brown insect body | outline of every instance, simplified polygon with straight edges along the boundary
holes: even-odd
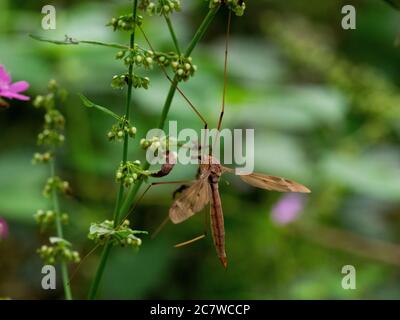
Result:
[[[210,218],[213,241],[219,258],[225,269],[227,266],[227,258],[225,250],[225,238],[224,219],[221,200],[219,192],[219,182],[220,176],[216,173],[211,173],[208,179],[210,184],[211,192]]]
[[[183,189],[172,205],[169,210],[169,216],[171,221],[176,224],[183,222],[201,210],[210,202],[210,218],[213,241],[219,258],[225,268],[227,267],[227,257],[225,251],[225,241],[224,220],[222,206],[218,184],[221,175],[227,172],[236,174],[246,183],[255,187],[272,191],[310,193],[308,188],[296,182],[280,177],[266,175],[257,173],[249,174],[241,174],[232,169],[223,166],[211,155],[202,157],[197,178],[195,182],[187,188]],[[217,130],[221,131],[223,117],[225,110],[225,104],[228,79],[227,73],[228,59],[229,36],[232,12],[230,10],[228,16],[225,49],[224,76],[224,82],[222,100],[222,105],[218,121]],[[189,104],[205,125],[205,129],[209,127],[206,121],[178,87],[177,89]],[[172,166],[164,166],[157,176],[164,176],[172,170]],[[185,242],[181,245],[192,243],[193,240]],[[242,0],[237,3],[242,4]]]
[[[219,182],[221,175],[227,172],[234,173],[234,170],[221,165],[213,156],[206,156],[203,160],[199,167],[199,173],[197,181],[183,191],[174,202],[169,211],[169,215],[172,222],[176,224],[183,222],[201,210],[210,202],[210,216],[212,235],[217,254],[224,267],[227,268],[227,256],[225,250],[225,240],[224,221],[221,198],[219,192]],[[248,184],[259,188],[281,192],[291,192],[310,193],[309,189],[299,183],[280,177],[266,175],[257,173],[245,175],[240,175],[241,179]]]
[[[224,218],[223,213],[222,204],[219,192],[219,182],[220,178],[223,173],[222,167],[219,163],[213,156],[208,156],[204,159],[204,163],[200,165],[200,178],[203,176],[207,177],[210,188],[209,190],[210,202],[210,218],[213,242],[216,249],[217,254],[225,269],[227,266],[227,258],[225,250],[225,239]]]

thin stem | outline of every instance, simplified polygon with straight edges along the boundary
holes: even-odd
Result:
[[[166,77],[169,81],[181,95],[188,104],[192,110],[193,110],[207,128],[208,125],[207,122],[201,114],[193,104],[187,97],[179,87],[175,78],[173,81],[168,74],[165,67],[163,65],[159,65],[160,68]],[[155,52],[154,48],[151,44],[148,38],[143,29],[139,26],[139,29],[142,33],[151,50]]]
[[[60,208],[57,190],[53,188],[51,196],[52,196],[53,208],[55,212],[56,218],[56,227],[57,237],[63,238],[63,230],[62,225]],[[72,300],[72,294],[70,286],[69,279],[68,268],[66,262],[61,262],[61,269],[62,279],[64,290],[66,300]],[[55,162],[54,157],[50,161],[50,170],[51,178],[55,178],[56,174],[55,173]]]
[[[30,34],[29,36],[34,39],[38,41],[50,43],[58,45],[74,45],[85,44],[102,46],[107,47],[120,49],[127,50],[129,49],[129,47],[125,45],[114,43],[109,43],[91,40],[80,40],[71,38],[67,36],[64,40],[54,40],[41,37],[36,35]]]
[[[179,56],[181,55],[181,51],[179,45],[174,29],[171,21],[169,17],[170,16],[168,16],[164,14],[164,17],[168,26],[169,30],[175,46],[177,52]]]
[[[210,9],[207,15],[198,29],[190,43],[186,50],[184,54],[186,57],[190,56],[196,46],[203,37],[207,30],[209,26],[215,17],[220,7],[221,6],[217,6],[216,8]]]
[[[89,299],[95,299],[105,268],[111,249],[111,244],[107,243],[104,248],[102,254],[99,265],[94,278],[89,294]],[[130,117],[132,94],[133,84],[132,86],[133,72],[133,64],[130,63],[128,73],[128,85],[126,101],[125,119],[129,121]],[[118,193],[113,217],[114,223],[114,227],[117,227],[119,223],[119,219],[121,211],[121,207],[124,194],[124,187],[123,182],[121,182]],[[127,161],[129,142],[129,137],[128,133],[125,133],[124,140],[122,155],[122,161],[124,165]],[[134,48],[135,39],[136,23],[133,28],[132,32],[130,36],[130,49]],[[137,6],[138,0],[135,0],[133,4],[133,18],[136,22],[137,14]]]
[[[116,222],[121,214],[127,213],[139,190],[143,182],[141,179],[129,190],[123,202],[122,203],[123,191],[123,187],[121,188],[117,198],[116,209],[114,213],[114,224],[117,225]],[[104,247],[98,268],[89,293],[89,299],[95,299],[101,280],[112,246],[108,244]],[[210,10],[200,26],[185,52],[185,56],[189,56],[206,32],[208,27],[218,11],[219,7],[217,7]],[[172,103],[178,82],[176,76],[173,80],[165,102],[158,126],[161,130],[164,126]],[[129,116],[129,107],[132,90],[131,86],[128,87],[127,106],[127,111],[126,116]],[[124,142],[123,159],[127,160],[127,143]],[[136,20],[137,0],[134,1],[134,18]],[[151,166],[147,161],[144,165],[144,170],[147,170]],[[131,45],[133,48],[134,38],[134,31],[131,37]]]
[[[99,264],[89,292],[88,299],[91,300],[95,299],[97,294],[98,289],[103,275],[106,264],[107,261],[112,247],[110,243],[107,243],[104,247],[101,256]]]
[[[210,24],[215,17],[219,9],[219,6],[212,9],[210,9],[194,36],[187,48],[184,54],[186,57],[190,56],[196,46],[204,36]],[[178,83],[177,77],[174,77],[164,104],[162,112],[158,126],[159,129],[163,129],[174,97]],[[121,209],[121,213],[126,213],[129,209],[135,198],[143,182],[144,181],[140,180],[129,190],[122,205]],[[150,167],[149,163],[144,163],[144,170],[146,170]]]

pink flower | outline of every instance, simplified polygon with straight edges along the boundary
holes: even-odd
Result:
[[[284,195],[275,205],[272,210],[272,218],[274,222],[281,225],[285,225],[290,223],[296,220],[303,209],[304,208],[305,200],[300,194],[294,193],[289,193],[291,194]]]
[[[6,222],[3,218],[0,218],[0,240],[7,238],[8,234],[8,226]]]
[[[11,99],[16,99],[26,101],[30,99],[30,97],[20,94],[20,92],[22,92],[28,89],[29,87],[29,83],[25,81],[21,81],[13,83],[11,83],[11,77],[9,73],[8,73],[3,65],[0,65],[0,96]]]

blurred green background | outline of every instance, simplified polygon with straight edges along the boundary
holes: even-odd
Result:
[[[400,14],[383,1],[249,0],[246,16],[233,19],[230,53],[228,103],[223,126],[230,128],[256,128],[256,170],[301,181],[312,189],[299,220],[289,226],[279,226],[271,220],[271,209],[282,195],[248,187],[235,178],[226,177],[230,184],[220,181],[224,209],[229,267],[224,271],[216,256],[211,237],[181,249],[175,249],[173,245],[204,232],[204,215],[200,214],[181,225],[168,225],[154,240],[146,236],[138,253],[125,249],[113,249],[101,288],[100,298],[239,299],[335,299],[400,298],[400,154],[399,149],[400,125],[400,62],[397,41],[400,29]],[[121,145],[108,142],[105,136],[113,121],[99,113],[84,108],[76,94],[83,93],[99,104],[112,107],[115,112],[123,113],[125,93],[110,87],[111,77],[124,71],[121,62],[114,59],[116,50],[89,46],[59,46],[36,42],[27,36],[31,33],[62,40],[65,34],[78,39],[127,43],[127,34],[115,33],[104,25],[111,17],[129,11],[129,1],[52,1],[57,10],[57,31],[41,30],[41,9],[48,1],[0,0],[0,61],[12,74],[14,81],[27,80],[31,85],[29,96],[44,93],[48,79],[56,78],[70,93],[63,111],[67,118],[67,142],[58,158],[59,174],[71,182],[74,196],[63,201],[63,208],[71,215],[66,237],[84,256],[94,246],[87,238],[89,224],[111,217],[117,189],[113,174],[120,160]],[[30,165],[43,115],[29,104],[13,101],[10,108],[0,110],[0,215],[9,223],[9,237],[0,243],[0,296],[16,299],[55,299],[63,296],[60,283],[56,292],[41,290],[41,261],[34,251],[48,238],[48,234],[40,234],[32,216],[39,209],[48,206],[40,193],[48,173],[46,167]],[[214,127],[217,121],[222,93],[224,34],[226,15],[221,11],[193,55],[198,72],[190,82],[181,87]],[[130,149],[130,160],[143,159],[144,153],[136,146],[149,128],[156,126],[169,85],[157,67],[150,73],[151,85],[150,90],[135,90],[134,124],[138,127],[138,137]],[[136,229],[154,231],[167,214],[175,186],[162,186],[150,190],[131,218]],[[186,46],[207,11],[207,2],[182,0],[183,12],[172,16],[181,47]],[[85,298],[100,253],[99,249],[84,261],[72,283],[75,298]],[[161,50],[173,50],[167,27],[160,17],[146,17],[144,27],[155,46]],[[168,117],[186,127],[201,128],[201,123],[177,94]],[[357,29],[346,31],[341,28],[341,9],[347,3],[357,7]],[[355,265],[357,272],[357,290],[343,290],[341,269],[344,265]],[[197,168],[178,166],[167,180],[192,179]],[[143,38],[137,40],[145,46]]]

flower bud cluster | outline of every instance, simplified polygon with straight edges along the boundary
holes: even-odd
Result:
[[[43,145],[47,146],[54,147],[62,145],[65,139],[63,132],[65,125],[65,119],[59,110],[56,109],[56,102],[63,102],[67,95],[66,91],[60,88],[55,80],[51,80],[48,85],[49,94],[45,95],[40,95],[35,98],[33,105],[37,108],[43,108],[46,112],[44,116],[44,127],[42,132],[38,134],[37,141],[38,145]],[[45,161],[41,161],[38,157],[36,162],[47,162]]]
[[[40,145],[55,146],[59,146],[63,144],[65,140],[65,136],[61,133],[55,130],[45,128],[42,132],[38,134],[37,140],[37,144]]]
[[[53,190],[57,190],[59,192],[64,194],[68,194],[72,191],[70,187],[69,182],[61,180],[59,177],[49,177],[47,181],[43,190],[43,194],[47,197],[50,196]]]
[[[177,53],[173,52],[166,53],[160,52],[154,52],[154,58],[155,62],[159,64],[162,67],[166,67],[171,66],[172,70],[175,74],[179,82],[180,81],[187,81],[190,77],[194,75],[197,70],[197,66],[193,64],[191,57],[186,57],[182,55],[178,55]]]
[[[67,262],[80,263],[80,257],[78,252],[71,249],[72,244],[64,239],[55,237],[51,237],[50,240],[51,245],[43,245],[36,251],[39,255],[44,261],[45,264],[55,265],[58,262]]]
[[[120,226],[114,227],[114,221],[106,220],[101,223],[92,223],[89,231],[88,238],[95,241],[97,243],[103,245],[110,242],[114,246],[119,246],[123,247],[128,246],[135,248],[139,247],[142,243],[142,240],[135,235],[140,234],[147,234],[147,232],[141,231],[133,230],[129,227],[130,223],[129,220],[124,220]]]
[[[148,170],[143,170],[141,166],[141,162],[138,160],[134,161],[128,161],[125,163],[122,162],[118,168],[116,172],[116,176],[115,177],[117,182],[119,183],[123,183],[126,188],[128,188],[134,184],[136,182],[142,179],[147,179],[151,174],[152,173]]]
[[[107,135],[109,141],[121,141],[124,139],[125,135],[127,135],[132,138],[136,137],[137,128],[133,126],[131,126],[128,120],[127,121],[125,117],[122,117],[120,121],[111,128]]]
[[[123,89],[125,85],[128,85],[130,81],[129,80],[129,75],[127,74],[123,74],[121,75],[116,75],[112,78],[111,85],[113,88],[118,89]],[[148,89],[150,83],[150,79],[148,77],[144,77],[138,76],[134,73],[132,81],[132,86],[135,88],[141,88]]]
[[[171,62],[171,66],[179,82],[180,81],[185,81],[189,80],[190,77],[193,76],[197,69],[197,66],[192,64],[192,59],[193,58],[189,57],[180,56],[179,58]]]
[[[42,230],[48,229],[50,227],[54,226],[54,224],[56,220],[56,212],[52,210],[44,210],[40,209],[34,214],[34,218]],[[69,219],[68,214],[64,213],[63,212],[60,216],[61,221],[63,224],[67,224]]]
[[[168,136],[163,136],[161,137],[155,136],[150,139],[141,139],[140,144],[142,148],[142,149],[147,150],[149,149],[154,152],[157,152],[157,150],[161,150],[165,151],[170,150],[172,146],[178,146],[178,143],[176,139]]]
[[[174,12],[175,11],[177,12],[181,10],[181,5],[180,0],[159,0],[155,1],[147,0],[141,0],[140,7],[141,9],[146,11],[149,15],[168,15]]]
[[[133,15],[134,14],[131,14],[127,15],[122,15],[116,18],[114,16],[111,20],[107,25],[108,26],[112,26],[114,31],[133,31],[136,23],[138,26],[142,25],[143,17],[139,15],[136,17],[136,21],[134,20]]]
[[[246,8],[246,5],[244,0],[206,0],[209,1],[209,6],[210,8],[214,8],[220,5],[224,4],[233,12],[238,16],[243,16]]]
[[[42,153],[35,153],[33,157],[32,162],[33,164],[44,163],[48,163],[52,158],[53,157],[51,152],[46,152]]]
[[[138,67],[143,67],[149,69],[153,66],[154,61],[153,60],[154,54],[151,50],[147,50],[140,48],[136,45],[133,49],[119,51],[116,55],[116,59],[122,60],[123,59],[125,65],[129,66],[130,65],[134,65]]]

